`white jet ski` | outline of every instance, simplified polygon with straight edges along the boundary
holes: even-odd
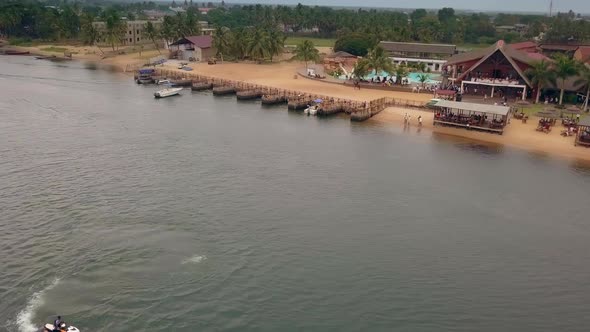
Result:
[[[68,326],[64,323],[62,323],[62,325],[58,328],[57,328],[52,324],[45,324],[42,330],[40,331],[45,332],[52,332],[56,331],[65,332],[79,332],[81,331],[77,328],[73,326]]]

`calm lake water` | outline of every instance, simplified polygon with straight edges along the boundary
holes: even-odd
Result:
[[[31,331],[57,314],[85,331],[588,331],[590,294],[590,169],[585,166],[501,147],[488,147],[401,128],[350,123],[347,117],[320,119],[286,111],[286,106],[262,108],[259,102],[236,102],[235,97],[219,98],[207,93],[183,92],[183,96],[154,101],[154,86],[138,86],[128,77],[99,70],[89,70],[79,63],[56,64],[25,57],[1,57],[0,66],[0,330]]]

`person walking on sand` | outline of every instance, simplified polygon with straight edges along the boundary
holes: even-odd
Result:
[[[409,114],[405,113],[404,118],[404,126],[407,125],[408,119],[408,115]]]
[[[411,115],[408,115],[408,121],[407,119],[408,125],[409,127],[411,123],[410,124],[411,120]]]
[[[422,116],[420,116],[422,115],[418,116],[418,121],[420,128],[422,125]]]

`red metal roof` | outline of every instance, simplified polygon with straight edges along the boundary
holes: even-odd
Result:
[[[526,42],[522,42],[509,44],[509,46],[516,50],[520,50],[530,48],[534,48],[538,45],[535,42],[531,41],[524,41]]]
[[[194,45],[196,47],[203,49],[211,48],[213,40],[212,36],[208,35],[204,35],[200,36],[191,36],[183,38],[177,41],[170,45],[176,45],[185,44],[189,43]]]
[[[532,52],[526,52],[527,55],[532,59],[539,61],[545,60],[546,61],[550,61],[550,59],[544,55],[540,53]]]
[[[573,51],[577,50],[579,46],[577,45],[557,44],[543,44],[539,46],[539,47],[544,50],[555,51]]]
[[[579,51],[580,56],[578,60],[584,62],[590,61],[590,46],[580,46],[577,51],[578,53]]]

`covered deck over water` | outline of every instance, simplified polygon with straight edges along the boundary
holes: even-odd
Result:
[[[576,136],[575,144],[576,146],[580,145],[581,146],[590,147],[590,117],[586,116],[586,117],[582,118],[578,124],[578,132]]]
[[[447,125],[502,134],[507,123],[510,108],[505,106],[487,105],[483,104],[459,102],[441,100],[434,105],[437,109],[434,118],[433,124]]]

